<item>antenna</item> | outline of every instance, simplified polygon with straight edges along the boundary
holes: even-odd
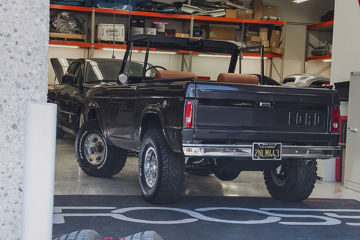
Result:
[[[115,20],[116,14],[116,0],[114,0],[114,4],[113,17],[113,46],[112,59],[115,59],[115,22],[116,18]]]

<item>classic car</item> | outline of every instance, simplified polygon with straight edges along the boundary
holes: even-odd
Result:
[[[339,155],[339,99],[336,91],[329,89],[301,88],[261,85],[264,79],[263,70],[260,79],[253,75],[235,73],[239,54],[243,49],[231,42],[168,37],[162,36],[137,35],[130,38],[121,66],[117,84],[102,84],[92,88],[86,94],[84,113],[85,122],[77,133],[75,145],[77,160],[82,170],[88,175],[99,177],[110,177],[120,172],[125,164],[129,150],[138,152],[138,178],[143,198],[152,203],[168,203],[176,201],[183,191],[185,166],[204,168],[211,170],[220,180],[229,181],[234,179],[243,171],[263,171],[266,185],[269,192],[275,199],[292,202],[301,201],[308,198],[314,187],[316,179],[317,159],[328,159]],[[185,53],[230,54],[228,69],[223,70],[218,67],[219,74],[216,81],[198,81],[196,73],[168,70],[162,66],[147,67],[150,53],[154,47],[158,51],[174,51],[181,54]],[[142,75],[133,75],[126,66],[131,56],[133,47],[145,47]],[[153,69],[157,70],[153,77],[146,74]]]

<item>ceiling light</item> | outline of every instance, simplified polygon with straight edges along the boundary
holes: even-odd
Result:
[[[243,59],[254,59],[261,60],[261,57],[248,56],[244,56]],[[264,59],[267,59],[267,57],[264,57]]]
[[[304,2],[309,1],[307,0],[293,0],[294,3],[299,3],[297,4]]]
[[[175,52],[171,52],[163,51],[165,52],[161,51],[150,51],[150,53],[161,54],[166,54],[173,55],[177,53]],[[141,53],[146,53],[146,51],[141,51]]]
[[[69,48],[79,48],[79,46],[64,45],[61,45],[49,44],[49,47],[54,47]]]
[[[332,59],[324,59],[323,62],[332,62]]]
[[[123,49],[111,48],[102,48],[103,50],[110,51],[115,51],[124,52],[127,50]]]
[[[197,56],[202,57],[214,57],[225,58],[229,58],[232,56],[226,55],[218,55],[204,54],[200,54]]]

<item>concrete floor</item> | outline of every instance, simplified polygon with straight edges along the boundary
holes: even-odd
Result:
[[[137,159],[133,157],[129,157],[123,170],[117,175],[109,179],[90,177],[83,173],[76,162],[74,146],[74,138],[66,134],[65,138],[57,141],[56,164],[55,187],[55,195],[141,195],[137,177]],[[266,189],[261,172],[242,172],[236,180],[229,182],[225,182],[218,180],[215,176],[205,177],[186,175],[185,188],[184,195],[199,196],[236,196],[259,197],[270,197]],[[328,198],[351,199],[360,200],[360,192],[358,192],[344,188],[342,184],[338,183],[318,181],[310,198]]]

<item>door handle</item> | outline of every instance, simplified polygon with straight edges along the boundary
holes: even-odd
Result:
[[[352,132],[357,133],[358,132],[358,128],[353,128],[349,127],[348,129]]]

